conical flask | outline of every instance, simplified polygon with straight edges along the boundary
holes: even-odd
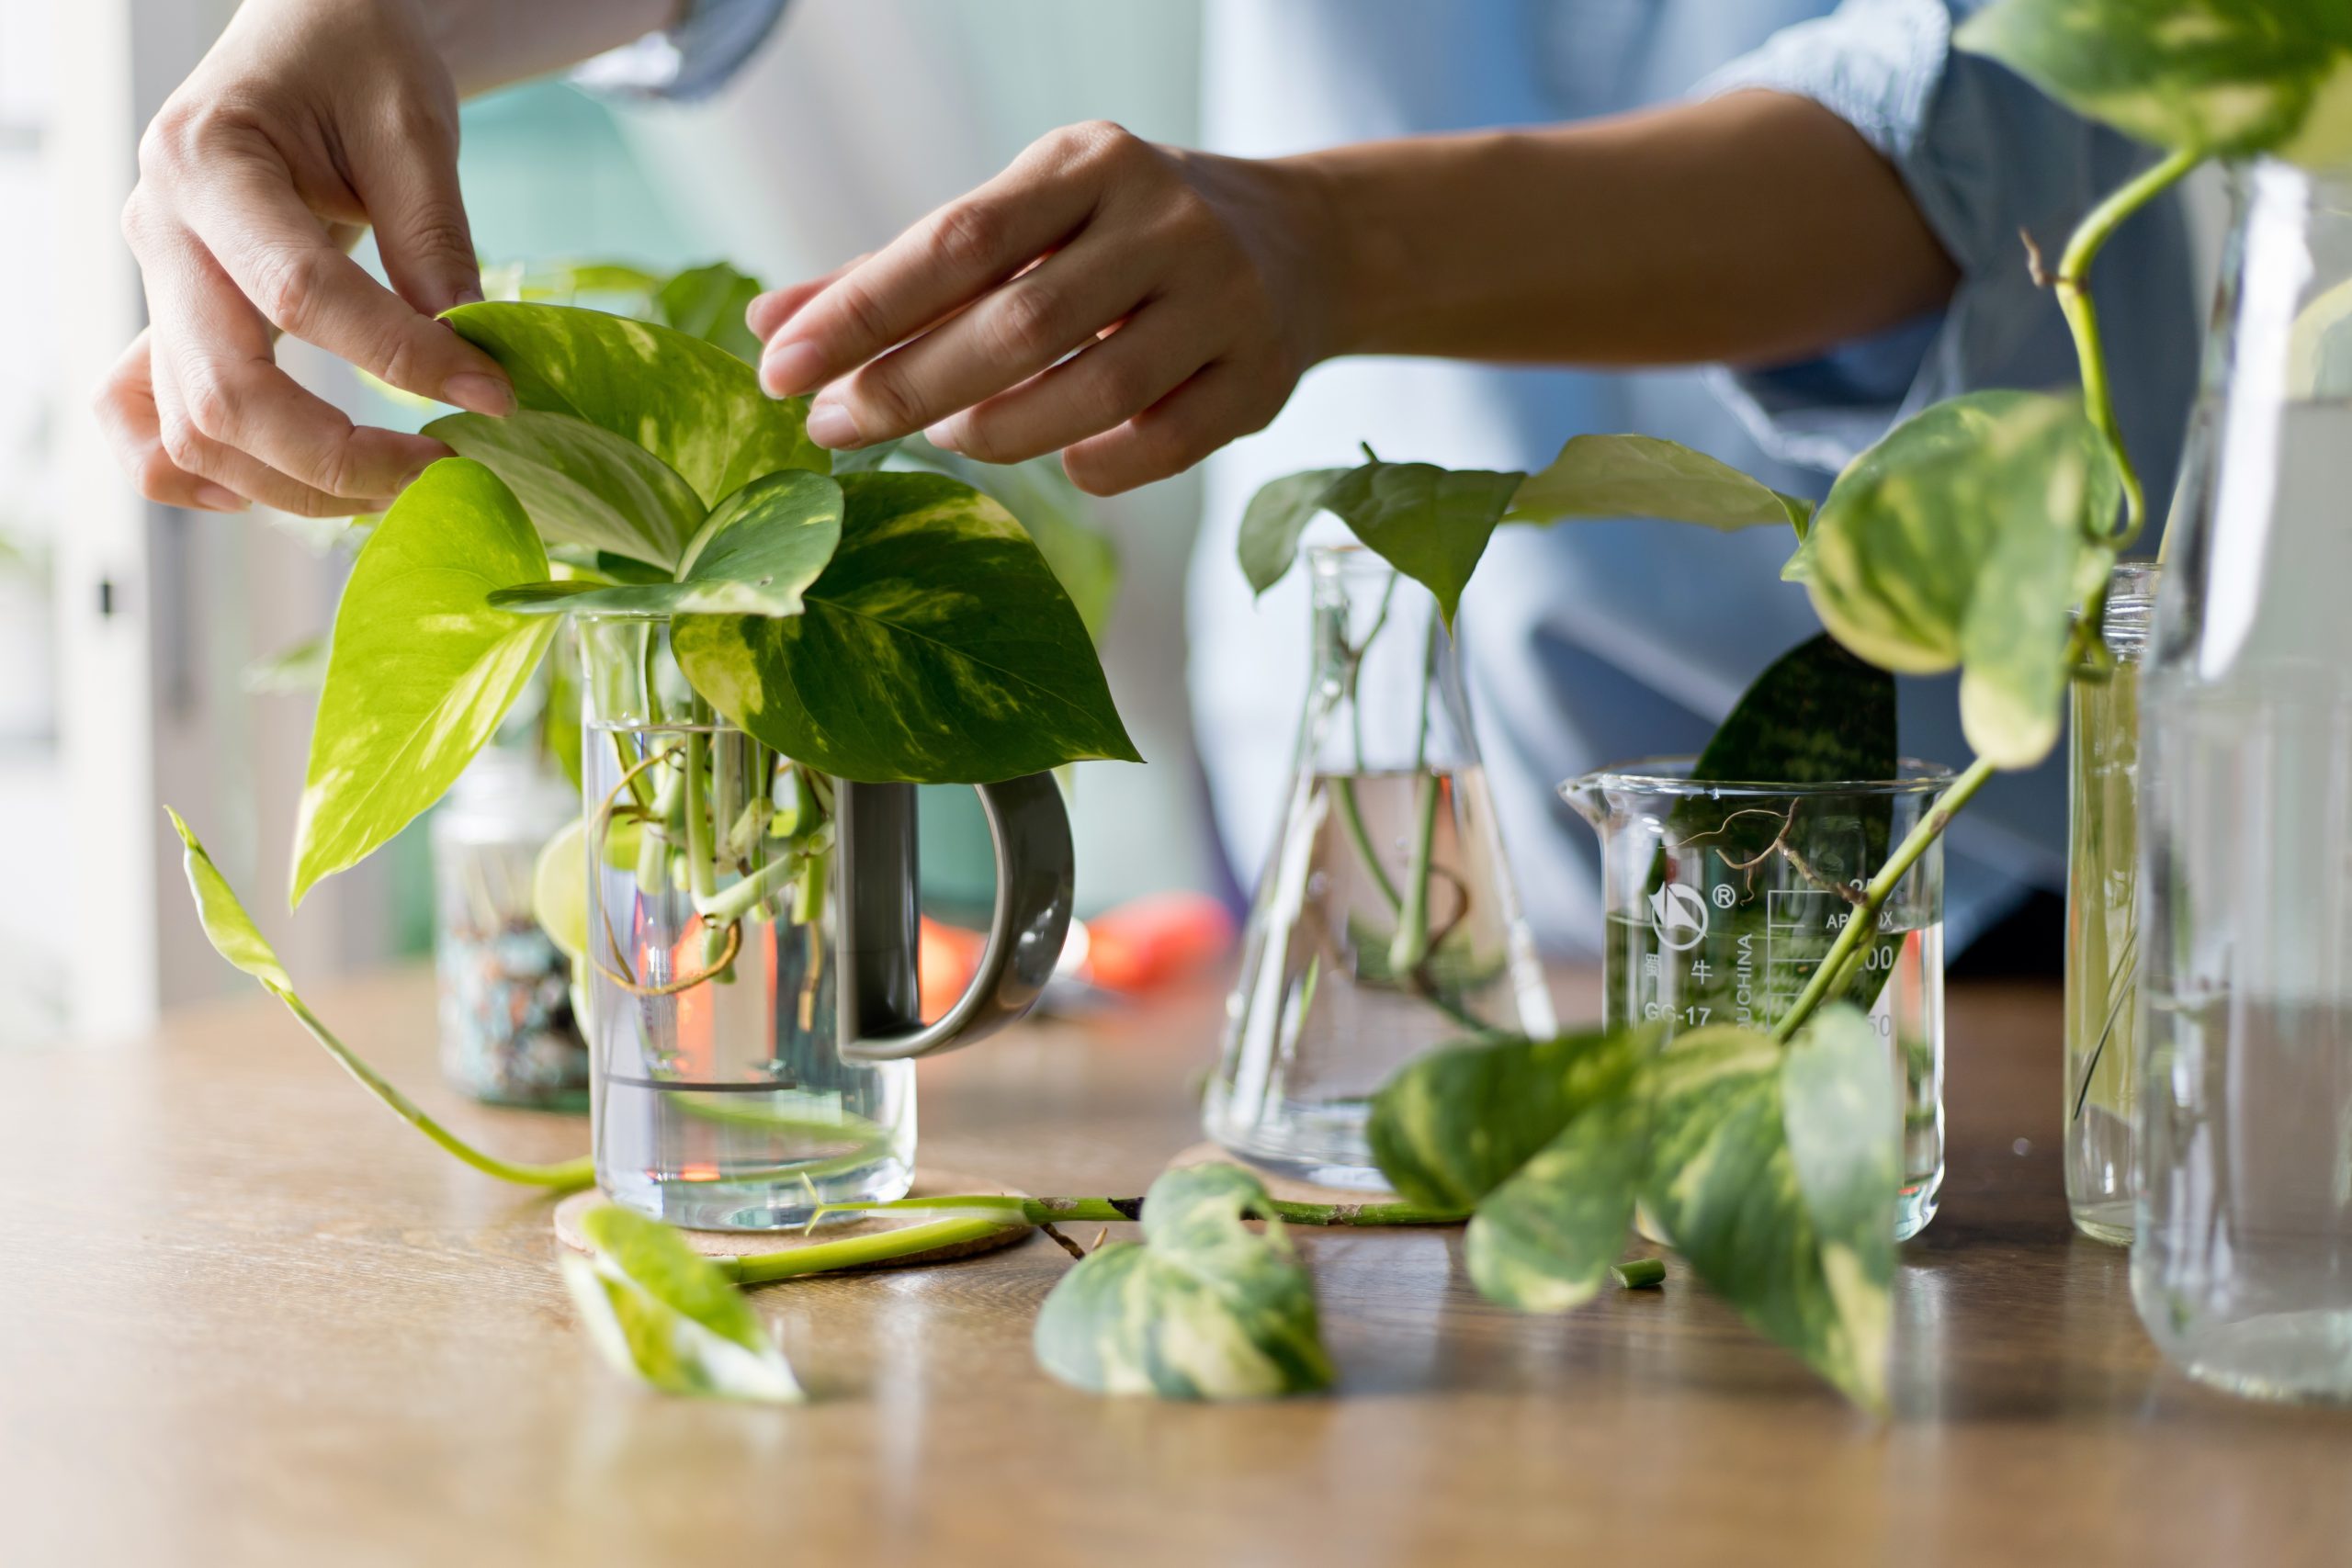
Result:
[[[1313,670],[1280,832],[1259,882],[1238,983],[1229,1000],[1220,1066],[1205,1097],[1204,1127],[1220,1145],[1250,1160],[1324,1184],[1375,1190],[1384,1185],[1365,1139],[1371,1096],[1397,1067],[1425,1051],[1491,1031],[1545,1036],[1556,1026],[1504,854],[1461,681],[1457,651],[1428,592],[1361,547],[1311,549]]]

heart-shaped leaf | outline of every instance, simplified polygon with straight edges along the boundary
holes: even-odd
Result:
[[[291,899],[296,905],[318,879],[358,863],[442,795],[492,734],[538,664],[557,627],[554,620],[512,615],[489,604],[492,592],[548,577],[548,558],[519,502],[490,469],[466,458],[435,462],[395,501],[357,557],[336,613],[298,818]]]
[[[1247,505],[1238,533],[1238,552],[1244,574],[1256,592],[1262,594],[1291,569],[1305,528],[1323,508],[1325,497],[1335,482],[1351,470],[1335,468],[1303,471],[1277,479],[1261,487]]]
[[[1814,507],[1808,501],[1779,492],[1719,460],[1675,442],[1640,435],[1595,434],[1570,437],[1552,464],[1528,477],[1516,491],[1503,522],[1545,524],[1566,518],[1604,519],[1639,517],[1682,522],[1727,530],[1770,524],[1788,525],[1803,537]]]
[[[694,687],[734,722],[784,754],[841,777],[864,782],[989,783],[1093,757],[1140,761],[1121,724],[1085,626],[1033,543],[1003,509],[965,484],[926,473],[867,473],[844,476],[841,544],[795,618],[684,615],[673,626],[673,649]]]
[[[1875,665],[1900,673],[1931,673],[1962,665],[1962,727],[1978,754],[2006,768],[2030,766],[2055,743],[2072,626],[2069,612],[2084,582],[2100,580],[2107,562],[2091,537],[2110,526],[2120,489],[2114,468],[2076,400],[2040,394],[1994,390],[1949,400],[1908,420],[1855,460],[1834,486],[1807,536],[1805,588],[1823,623],[1848,649]]]
[[[1965,22],[1954,38],[1959,46],[2000,61],[2073,109],[2145,141],[2172,149],[2237,155],[2273,151],[2312,164],[2330,164],[2344,155],[2352,128],[2352,13],[2334,0],[1999,0]]]
[[[1884,1407],[1899,1128],[1887,1047],[1865,1016],[1848,1006],[1825,1007],[1785,1049],[1762,1033],[1730,1025],[1697,1029],[1670,1041],[1649,1072],[1656,1137],[1644,1197],[1650,1213],[1707,1284],[1735,1304],[1758,1329],[1796,1353],[1856,1403],[1874,1411]]]
[[[1279,1220],[1268,1218],[1261,1235],[1243,1224],[1244,1213],[1272,1213],[1263,1184],[1236,1166],[1214,1164],[1166,1172],[1148,1191],[1142,1220],[1144,1242],[1106,1244],[1078,1264],[1048,1295],[1035,1325],[1033,1343],[1038,1361],[1054,1378],[1091,1393],[1211,1400],[1255,1398],[1322,1390],[1334,1376],[1321,1342],[1313,1284]]]
[[[668,328],[583,309],[523,303],[475,303],[454,308],[444,318],[462,335],[495,357],[512,378],[521,408],[583,419],[642,447],[681,476],[706,505],[713,506],[753,479],[786,468],[827,472],[831,457],[805,437],[805,399],[771,400],[760,389],[753,367],[720,348]]]
[[[546,542],[576,544],[674,571],[686,542],[703,523],[707,509],[686,482],[647,450],[598,426],[566,415],[525,410],[502,419],[464,412],[432,422],[424,432],[494,471],[518,499]]]
[[[603,1205],[581,1216],[580,1229],[594,1249],[588,1257],[567,1252],[561,1260],[566,1282],[595,1344],[613,1369],[667,1393],[778,1404],[801,1404],[805,1396],[786,1359],[749,1303],[724,1273],[666,1224],[615,1205]]]
[[[1079,613],[1091,636],[1099,645],[1106,629],[1120,581],[1119,553],[1113,540],[1092,518],[1089,499],[1069,480],[1058,458],[1051,456],[1012,464],[989,464],[938,447],[919,434],[890,445],[886,467],[941,474],[967,484],[1002,505],[1030,536]]]
[[[676,581],[602,584],[577,580],[530,583],[492,595],[493,604],[523,614],[582,611],[658,615],[699,614],[783,616],[801,614],[804,592],[821,574],[839,544],[843,506],[841,489],[831,478],[804,470],[784,470],[757,479],[721,503],[684,547],[685,563]]]
[[[1321,496],[1319,505],[1342,518],[1363,544],[1435,594],[1445,626],[1452,626],[1461,598],[1496,526],[1525,476],[1517,472],[1447,469],[1422,463],[1392,464],[1374,461],[1340,475]]]

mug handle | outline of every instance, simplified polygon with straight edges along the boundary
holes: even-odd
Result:
[[[839,1052],[847,1060],[863,1063],[911,1060],[975,1042],[1025,1015],[1041,994],[1062,952],[1072,911],[1074,855],[1066,806],[1051,773],[1037,773],[976,786],[989,829],[996,868],[995,899],[986,943],[971,983],[944,1016],[925,1026],[920,1020],[918,871],[915,785],[835,782],[839,931],[837,1005]]]

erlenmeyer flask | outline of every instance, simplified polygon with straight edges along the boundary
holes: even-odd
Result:
[[[1542,1036],[1555,1029],[1540,967],[1507,866],[1463,689],[1455,645],[1438,618],[1432,595],[1363,548],[1311,549],[1313,670],[1281,831],[1261,876],[1238,985],[1229,1001],[1220,1068],[1206,1095],[1204,1127],[1218,1143],[1247,1158],[1329,1185],[1374,1190],[1383,1186],[1364,1134],[1371,1094],[1402,1064],[1426,1050],[1492,1030]]]

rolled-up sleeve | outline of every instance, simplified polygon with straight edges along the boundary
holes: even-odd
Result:
[[[2022,235],[2054,260],[2079,217],[2154,154],[2077,117],[1999,64],[1952,47],[1953,28],[1985,0],[1848,0],[1830,15],[1792,27],[1697,85],[1694,96],[1764,88],[1813,99],[1845,119],[1897,170],[1917,207],[1962,274],[1955,294],[1940,312],[1796,364],[1714,371],[1713,384],[1775,455],[1834,471],[1901,418],[1937,400],[1984,386],[2059,386],[2075,378],[2071,344],[2052,294],[2033,277]],[[2176,205],[2168,202],[2120,233],[2095,283],[2101,303],[2134,328],[2110,346],[2127,434],[2144,433],[2151,478],[2170,472],[2194,373],[2196,321],[2186,231]]]
[[[592,90],[620,96],[689,101],[708,97],[729,81],[775,29],[788,0],[693,0],[685,15],[674,25],[587,62],[573,73],[573,81]]]

